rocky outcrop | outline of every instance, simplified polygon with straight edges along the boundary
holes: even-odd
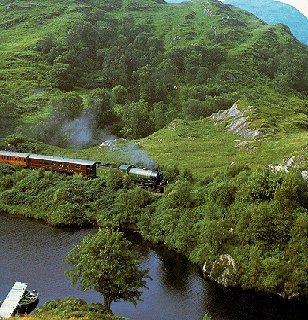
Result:
[[[217,258],[211,267],[210,269],[205,262],[202,269],[202,270],[205,276],[209,277],[212,280],[226,287],[230,286],[234,286],[236,283],[236,267],[234,259],[228,254],[222,254],[224,255],[220,255],[218,259]]]
[[[252,106],[248,106],[246,110],[243,112],[240,111],[236,103],[234,103],[231,108],[218,113],[213,115],[212,118],[215,122],[214,124],[217,125],[221,121],[225,119],[229,120],[226,126],[227,130],[237,134],[246,140],[253,140],[257,137],[261,135],[261,131],[249,128],[250,121],[249,120],[249,116],[246,114],[254,109]]]
[[[283,171],[288,172],[291,168],[295,168],[299,166],[299,165],[303,165],[307,164],[303,156],[298,157],[298,160],[296,160],[295,156],[292,155],[287,161],[284,161],[284,163],[279,165],[269,165],[270,169],[275,172],[279,171]],[[303,170],[302,169],[301,174],[304,180],[308,181],[308,172],[307,170]]]

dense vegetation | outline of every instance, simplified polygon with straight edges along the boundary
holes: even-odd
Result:
[[[80,226],[94,224],[118,228],[133,226],[147,239],[155,243],[163,244],[184,254],[192,261],[204,267],[204,271],[213,279],[225,285],[254,289],[272,293],[277,293],[285,297],[296,297],[307,298],[307,281],[306,264],[308,256],[307,248],[308,222],[307,218],[308,198],[307,184],[298,171],[273,173],[269,170],[252,171],[247,167],[238,167],[234,165],[217,175],[209,176],[198,182],[193,182],[189,171],[179,172],[178,168],[170,168],[165,172],[176,181],[169,186],[164,196],[159,196],[140,188],[132,187],[129,178],[112,169],[103,177],[89,181],[79,177],[66,178],[51,172],[18,170],[7,166],[1,166],[0,191],[1,211],[20,214],[45,220],[54,225]]]
[[[49,144],[64,146],[73,145],[81,146],[100,138],[103,131],[130,138],[144,137],[163,127],[175,118],[192,120],[206,117],[219,110],[229,108],[236,100],[245,98],[260,108],[259,116],[263,118],[269,109],[288,100],[288,105],[282,109],[287,119],[294,110],[305,115],[303,119],[307,126],[307,108],[304,98],[307,91],[307,48],[296,40],[283,25],[269,26],[249,14],[215,1],[195,1],[178,5],[170,5],[160,1],[101,1],[90,0],[81,2],[71,1],[47,1],[43,4],[11,1],[5,1],[1,8],[3,41],[1,49],[2,82],[1,113],[1,135],[16,131]],[[300,104],[289,99],[300,99]]]
[[[0,24],[2,40],[0,47],[0,141],[15,144],[19,151],[33,152],[121,162],[121,155],[116,159],[105,150],[90,146],[105,139],[110,134],[126,138],[143,138],[139,143],[163,166],[167,179],[171,181],[163,197],[132,186],[129,179],[112,170],[101,174],[100,178],[88,181],[78,177],[65,177],[49,172],[40,171],[33,172],[2,165],[0,171],[0,212],[20,214],[44,220],[51,224],[61,226],[107,225],[113,227],[133,226],[147,239],[176,250],[204,268],[204,272],[219,283],[280,294],[285,297],[307,297],[307,184],[297,170],[276,173],[264,168],[271,164],[277,164],[294,154],[304,170],[306,163],[308,117],[307,110],[308,70],[307,47],[299,43],[283,25],[268,26],[254,16],[214,0],[189,2],[171,6],[160,0],[77,1],[69,0],[21,1],[3,0],[0,9]],[[242,112],[252,105],[248,112],[250,128],[263,132],[258,139],[247,141],[243,148],[234,147],[240,137],[225,130],[226,120],[214,126],[215,120],[206,118],[219,110],[228,109],[236,100]],[[60,149],[76,146],[82,150]]]
[[[97,320],[125,320],[126,318],[121,317],[103,313],[102,310],[101,304],[96,303],[92,303],[88,304],[83,300],[71,297],[66,298],[47,302],[32,314],[26,316],[26,319],[37,320]],[[17,319],[14,317],[10,318],[11,319]]]

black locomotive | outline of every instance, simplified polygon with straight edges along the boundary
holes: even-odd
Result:
[[[164,192],[164,188],[167,184],[167,182],[163,176],[163,172],[140,168],[135,167],[134,165],[128,164],[122,164],[118,166],[111,164],[106,164],[102,167],[114,168],[119,170],[123,173],[128,175],[133,183],[137,184],[144,187],[158,191],[162,193]]]

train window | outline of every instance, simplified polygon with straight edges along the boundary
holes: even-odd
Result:
[[[46,165],[50,165],[50,163],[46,161],[43,163]]]
[[[80,170],[81,168],[81,166],[79,165],[75,165],[75,169]]]
[[[52,162],[51,161],[51,166],[56,166],[56,164]]]
[[[19,160],[17,159],[19,158],[15,157],[15,161]]]
[[[39,164],[43,164],[43,161],[41,160],[40,159]]]
[[[65,164],[66,169],[67,168],[70,168],[70,164]]]
[[[62,168],[63,168],[64,165],[61,163],[59,163],[59,167]]]

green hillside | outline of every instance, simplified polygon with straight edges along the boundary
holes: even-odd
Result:
[[[0,137],[3,141],[10,135],[38,141],[40,151],[98,157],[108,160],[104,150],[86,149],[92,145],[96,145],[110,135],[132,139],[148,138],[142,141],[142,146],[160,164],[176,164],[189,168],[196,173],[206,173],[223,167],[233,162],[240,162],[254,166],[272,163],[280,163],[292,154],[302,155],[306,146],[308,122],[307,113],[307,47],[299,43],[283,25],[269,26],[250,14],[217,1],[194,1],[177,4],[168,4],[163,1],[140,0],[94,1],[2,1],[0,8],[1,43],[0,48]],[[250,105],[255,107],[249,116],[249,128],[263,132],[258,138],[248,142],[249,148],[236,148],[240,138],[235,133],[228,133],[223,123],[217,126],[205,118],[221,110],[229,109],[238,100],[243,110]],[[169,129],[174,120],[178,118],[176,130]],[[77,134],[81,127],[86,131],[84,138]],[[67,150],[51,149],[47,145],[58,146]]]
[[[308,195],[307,191],[308,103],[308,49],[291,35],[287,27],[281,24],[269,26],[251,14],[215,0],[197,0],[170,5],[162,0],[65,0],[26,1],[2,0],[0,6],[0,143],[6,147],[11,144],[19,151],[96,160],[105,163],[134,163],[146,167],[150,156],[163,171],[165,179],[169,181],[164,194],[158,194],[135,186],[128,175],[123,175],[117,170],[100,170],[98,179],[89,180],[77,175],[67,177],[53,172],[25,170],[20,167],[0,166],[0,211],[40,219],[54,226],[84,227],[94,225],[115,228],[133,227],[145,239],[183,254],[202,269],[205,275],[224,286],[240,287],[275,294],[285,298],[302,298],[307,302],[307,224]],[[270,170],[269,165],[288,165],[288,170]],[[76,315],[87,315],[89,308],[82,308]]]

